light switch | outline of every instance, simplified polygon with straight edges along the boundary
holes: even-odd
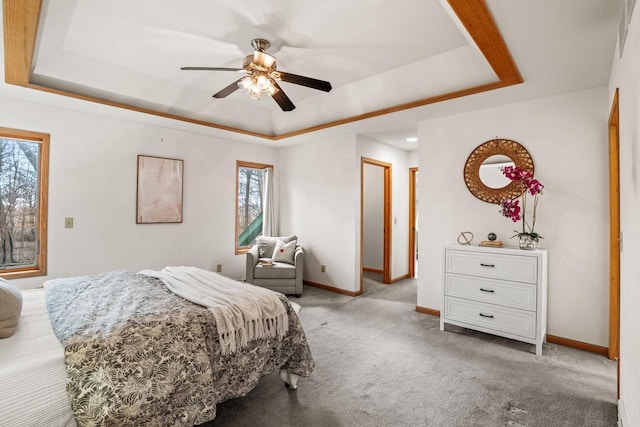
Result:
[[[73,217],[66,217],[65,220],[65,228],[73,228]]]

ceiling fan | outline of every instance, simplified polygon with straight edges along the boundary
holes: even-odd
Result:
[[[247,75],[237,80],[213,95],[214,98],[225,98],[240,88],[244,89],[251,98],[259,99],[263,96],[271,96],[283,111],[291,111],[296,107],[278,84],[276,80],[292,83],[327,92],[331,91],[332,87],[330,82],[276,70],[276,58],[264,52],[271,45],[268,40],[259,38],[251,40],[251,45],[255,50],[253,54],[247,55],[244,59],[242,68],[208,67],[182,67],[181,70],[227,71],[245,72]]]

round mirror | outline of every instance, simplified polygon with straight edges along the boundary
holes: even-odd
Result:
[[[490,188],[497,189],[505,187],[511,182],[502,172],[502,168],[506,166],[516,166],[512,159],[504,155],[492,155],[483,161],[480,166],[479,177],[483,184]]]
[[[527,150],[521,145],[513,140],[503,139],[495,139],[486,142],[477,147],[469,156],[464,166],[464,180],[470,192],[479,199],[490,203],[501,204],[504,200],[518,197],[522,190],[507,178],[503,176],[501,168],[508,165],[517,166],[533,175],[534,171],[533,161]]]

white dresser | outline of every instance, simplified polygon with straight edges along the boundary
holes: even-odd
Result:
[[[450,245],[444,248],[444,271],[440,327],[443,331],[446,324],[452,324],[529,343],[535,345],[536,355],[541,356],[546,334],[547,310],[547,250],[541,249],[528,251],[517,248],[495,248],[475,246]]]

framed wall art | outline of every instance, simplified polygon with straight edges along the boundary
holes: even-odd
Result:
[[[136,223],[140,224],[157,223],[181,223],[183,216],[183,172],[184,160],[156,157],[152,156],[138,155],[137,170],[137,194]]]

